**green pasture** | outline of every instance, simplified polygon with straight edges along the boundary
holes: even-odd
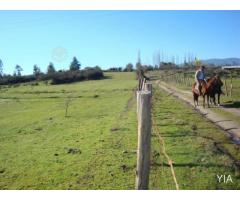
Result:
[[[7,88],[2,89],[0,96],[0,187],[2,189],[114,189],[130,189],[134,187],[135,156],[133,149],[136,149],[136,122],[134,96],[133,90],[137,84],[134,73],[108,73],[106,79],[98,81],[88,81],[66,85],[46,85],[42,83],[37,86],[28,85],[24,86]],[[66,101],[70,101],[67,117],[65,117]]]
[[[180,189],[240,189],[240,175],[239,168],[235,163],[240,160],[239,151],[239,146],[232,143],[224,133],[197,113],[186,104],[161,90],[156,85],[154,89],[153,108],[153,117],[160,129],[160,133],[164,140],[165,141],[166,151],[174,163],[174,168]],[[166,158],[162,155],[162,151],[159,144],[160,144],[156,131],[154,130],[152,140],[152,158],[153,156],[151,179],[151,188],[156,189],[176,189],[175,184]],[[230,175],[233,182],[224,183],[224,182],[219,183],[216,175]]]
[[[0,189],[135,189],[135,180],[137,136],[136,104],[134,90],[137,85],[134,73],[105,73],[106,78],[102,80],[81,82],[72,84],[56,85],[48,85],[44,83],[34,84],[23,84],[19,86],[1,87],[0,98]],[[165,141],[166,151],[174,162],[174,167],[179,185],[181,189],[240,189],[239,169],[234,162],[239,159],[239,147],[230,142],[222,132],[186,105],[154,87],[153,106],[153,116]],[[152,137],[152,147],[150,185],[150,189],[175,189],[170,169],[160,150],[161,146],[153,130]],[[233,183],[217,183],[217,174],[231,175]],[[68,111],[66,116],[66,108],[68,104]]]

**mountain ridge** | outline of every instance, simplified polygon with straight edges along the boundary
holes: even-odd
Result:
[[[224,65],[240,65],[240,58],[233,57],[231,58],[213,58],[202,60],[203,65],[204,64],[208,64],[221,65],[221,66]]]

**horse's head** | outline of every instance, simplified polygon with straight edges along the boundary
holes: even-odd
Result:
[[[209,85],[215,84],[213,83],[218,79],[216,78],[218,77],[214,76],[207,79],[208,86]]]
[[[216,75],[215,77],[216,81],[215,84],[220,87],[223,86],[223,83],[219,75]]]
[[[208,94],[209,93],[213,93],[222,91],[221,90],[222,85],[223,87],[223,82],[221,80],[219,75],[216,75],[212,77],[208,80],[207,87]]]

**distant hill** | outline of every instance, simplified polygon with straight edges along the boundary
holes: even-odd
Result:
[[[222,59],[216,58],[212,58],[214,59],[209,59],[201,61],[205,64],[209,64],[220,65],[222,66],[223,65],[240,65],[240,58],[226,58]]]

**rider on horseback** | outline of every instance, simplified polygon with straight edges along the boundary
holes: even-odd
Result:
[[[199,95],[201,95],[201,82],[203,82],[203,81],[207,83],[205,76],[205,65],[204,67],[203,65],[199,67],[195,74],[195,76],[196,88],[195,88]]]

